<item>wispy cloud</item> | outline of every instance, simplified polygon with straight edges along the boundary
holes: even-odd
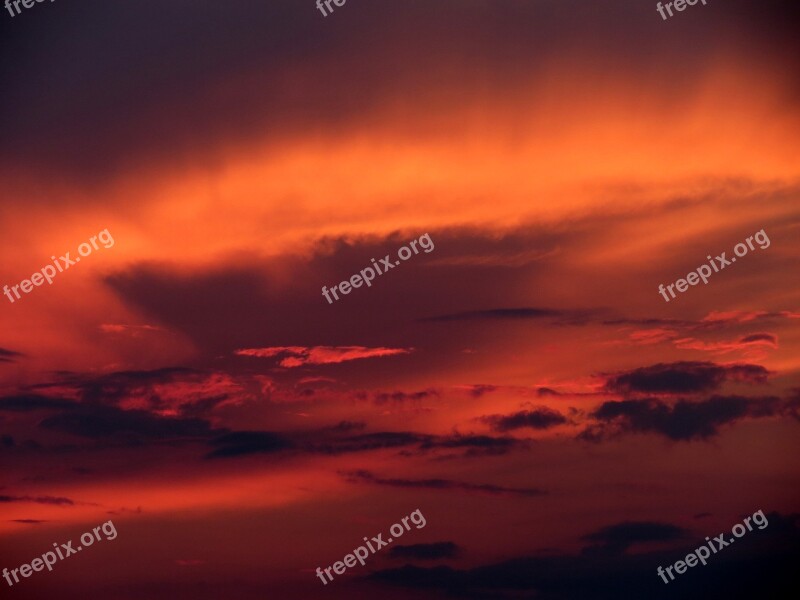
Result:
[[[361,359],[392,356],[411,353],[414,348],[370,348],[362,346],[315,346],[311,347],[295,346],[252,348],[235,350],[235,354],[241,356],[268,358],[279,356],[285,356],[279,362],[280,366],[288,368],[297,367],[309,364],[315,365],[326,364],[332,364]]]

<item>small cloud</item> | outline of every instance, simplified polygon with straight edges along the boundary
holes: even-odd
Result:
[[[76,505],[74,501],[68,498],[63,497],[43,496],[39,496],[35,497],[31,496],[16,496],[0,495],[0,503],[13,503],[17,502],[24,503],[32,503],[61,506],[69,506]]]
[[[11,522],[23,524],[32,524],[36,525],[41,524],[49,522],[45,520],[29,519],[15,519],[8,522]]]
[[[306,365],[334,364],[354,360],[398,355],[412,352],[413,348],[406,349],[400,348],[371,348],[360,346],[325,346],[303,347],[298,346],[290,347],[272,347],[240,349],[235,351],[235,355],[263,358],[268,358],[285,355],[279,362],[280,367],[291,368]]]
[[[0,348],[0,362],[16,362],[16,358],[24,356],[23,354],[8,349]]]
[[[544,495],[545,491],[538,488],[510,488],[489,484],[475,484],[444,479],[414,479],[380,478],[367,471],[358,470],[341,474],[351,483],[366,483],[392,487],[412,489],[452,490],[461,491],[483,493],[494,495],[506,495],[530,497]]]
[[[567,423],[567,419],[560,413],[547,407],[538,407],[533,410],[527,411],[521,411],[507,415],[490,415],[479,418],[480,420],[490,425],[494,430],[503,432],[521,428],[530,428],[540,430],[548,429],[562,424]]]

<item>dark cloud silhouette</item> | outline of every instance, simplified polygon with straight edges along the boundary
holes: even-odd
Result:
[[[436,436],[409,432],[376,432],[318,442],[313,442],[307,445],[308,450],[330,454],[367,451],[389,448],[395,448],[435,441]]]
[[[71,411],[47,417],[40,423],[40,427],[51,430],[94,439],[111,439],[135,441],[145,439],[161,440],[183,438],[205,438],[213,434],[209,422],[201,419],[160,417],[143,410],[122,410],[115,407],[94,405],[81,405]]]
[[[42,504],[60,506],[69,506],[76,505],[74,501],[68,498],[63,497],[43,496],[18,496],[0,495],[0,503],[12,503],[17,502]]]
[[[536,389],[537,396],[541,397],[546,396],[559,396],[563,394],[551,388],[545,387],[540,387]]]
[[[489,494],[532,497],[547,494],[544,490],[536,488],[510,488],[489,484],[475,484],[442,479],[419,479],[379,478],[368,471],[359,470],[342,473],[350,483],[367,483],[376,485],[415,489],[454,490]]]
[[[389,553],[389,558],[395,559],[416,560],[434,560],[455,558],[461,554],[461,549],[453,542],[449,541],[447,542],[424,543],[405,546],[393,546]]]
[[[703,440],[716,435],[721,425],[731,423],[746,416],[755,417],[769,416],[782,413],[782,405],[778,397],[749,398],[738,396],[713,396],[707,400],[699,401],[680,400],[671,405],[660,400],[654,399],[614,401],[605,402],[591,414],[592,418],[603,423],[600,427],[590,427],[579,436],[584,440],[597,441],[612,434],[630,432],[657,433],[675,441]]]
[[[648,394],[660,393],[671,394],[702,393],[718,389],[725,380],[735,380],[761,384],[766,383],[769,371],[762,366],[750,364],[718,365],[712,362],[689,362],[683,361],[674,363],[661,363],[650,366],[638,368],[631,371],[609,375],[604,388],[609,392],[623,394],[643,393]]]
[[[603,528],[595,532],[583,536],[582,540],[595,543],[591,546],[586,548],[582,551],[587,554],[624,554],[633,544],[647,542],[668,542],[683,539],[688,536],[688,531],[670,524],[654,522],[625,522]]]
[[[72,409],[79,406],[72,401],[60,398],[54,398],[32,394],[23,394],[19,395],[7,396],[0,398],[0,411],[27,412],[51,409]]]
[[[475,385],[468,386],[468,391],[471,396],[475,398],[479,398],[488,393],[495,392],[498,388],[498,386],[485,384],[477,384]]]
[[[290,449],[294,447],[293,442],[283,436],[276,433],[264,431],[239,431],[224,434],[209,441],[210,445],[217,447],[208,454],[206,458],[227,458],[255,454],[271,454]]]
[[[778,345],[778,341],[777,336],[767,333],[756,333],[741,338],[739,342],[744,344],[758,342],[767,342],[776,348]]]
[[[371,581],[409,590],[410,596],[417,590],[442,593],[448,597],[479,600],[510,600],[524,598],[543,600],[619,600],[623,598],[646,598],[650,600],[706,600],[716,598],[784,597],[786,587],[794,585],[795,566],[800,558],[800,532],[795,514],[784,518],[771,512],[767,529],[748,533],[747,542],[733,551],[715,553],[704,567],[699,565],[668,585],[656,573],[656,567],[672,565],[703,543],[702,536],[695,540],[689,539],[679,547],[672,547],[683,539],[680,528],[659,524],[650,524],[637,529],[619,529],[622,525],[605,528],[596,533],[598,541],[625,540],[670,542],[669,550],[621,554],[585,551],[579,555],[556,553],[549,556],[522,557],[467,569],[438,566],[428,568],[409,565],[400,568],[381,570],[366,577]]]
[[[408,393],[399,391],[388,393],[390,392],[383,392],[375,393],[373,399],[376,404],[384,404],[392,402],[401,403],[412,401],[417,401],[437,397],[439,396],[439,391],[435,389],[429,389]]]
[[[25,356],[21,353],[2,348],[0,348],[0,363],[7,362],[16,362],[16,358],[23,356]]]
[[[487,423],[494,429],[501,432],[524,428],[529,428],[541,430],[551,428],[567,422],[567,419],[557,411],[546,407],[540,407],[527,411],[521,411],[508,415],[489,415],[481,418],[481,420]]]
[[[480,435],[454,435],[428,440],[420,444],[420,449],[425,450],[441,448],[467,448],[466,456],[491,455],[500,455],[526,446],[527,442],[510,437],[496,437]]]
[[[183,367],[167,367],[158,369],[143,371],[123,371],[113,372],[97,376],[92,376],[81,373],[67,372],[59,373],[58,381],[51,385],[60,385],[67,384],[77,391],[82,402],[91,403],[109,404],[125,398],[138,391],[148,390],[158,384],[174,383],[181,380],[201,377],[205,375],[198,371]]]
[[[9,522],[21,523],[22,524],[41,524],[49,522],[45,520],[27,519],[15,519],[13,520],[9,520]]]

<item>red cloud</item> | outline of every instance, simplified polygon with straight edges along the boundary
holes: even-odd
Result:
[[[288,368],[296,367],[308,364],[331,364],[360,359],[389,356],[409,353],[414,349],[392,348],[369,348],[361,346],[319,346],[309,347],[290,346],[286,347],[276,347],[241,349],[234,353],[241,356],[266,357],[272,357],[280,355],[289,355],[281,359],[278,365]]]

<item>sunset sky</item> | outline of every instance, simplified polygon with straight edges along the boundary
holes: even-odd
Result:
[[[62,0],[0,15],[0,286],[14,287],[107,229],[107,242],[22,297],[0,294],[0,568],[13,569],[111,519],[119,534],[10,587],[0,578],[3,597],[28,600],[412,599],[585,600],[783,597],[800,550],[800,50],[797,9],[777,0],[707,0],[663,21],[650,0],[349,1],[324,18],[312,1]],[[666,585],[655,573],[760,509],[770,522]],[[427,521],[324,586],[316,574],[418,508]],[[329,305],[322,293],[427,233],[434,245]],[[769,240],[667,303],[658,291],[759,232]]]

